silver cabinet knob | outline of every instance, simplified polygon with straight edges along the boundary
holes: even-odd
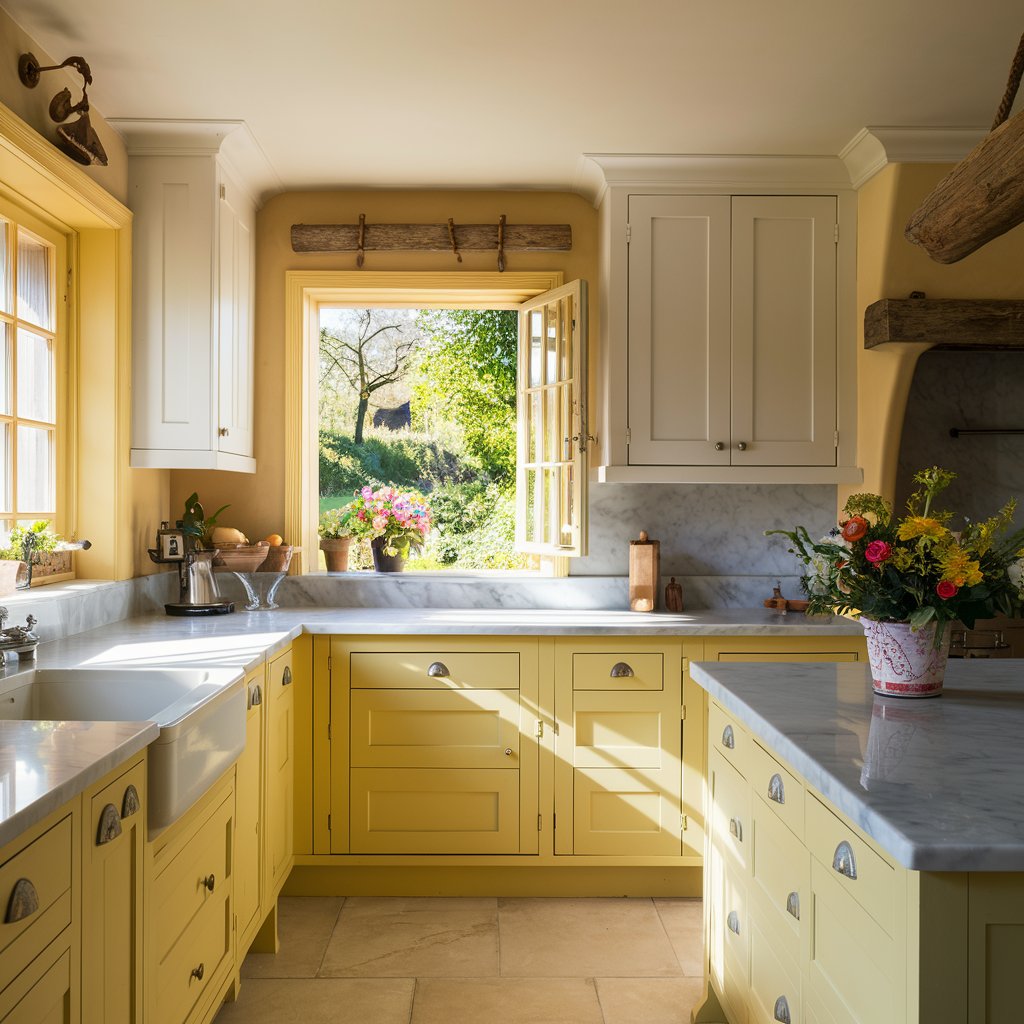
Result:
[[[743,842],[743,833],[742,824],[737,818],[730,818],[729,826],[730,834],[736,838],[738,842]]]
[[[207,891],[212,893],[214,890],[216,882],[215,876],[212,872],[211,874],[202,879],[201,880],[200,884],[207,889]]]
[[[717,441],[714,446],[716,451],[722,451],[725,449],[725,445],[722,441]]]
[[[786,904],[786,911],[797,920],[800,920],[800,905],[799,894],[795,891],[788,893]]]
[[[723,730],[722,737],[722,746],[728,749],[734,749],[735,747],[734,731],[731,725],[726,725]]]
[[[729,930],[738,935],[740,934],[740,927],[738,913],[734,910],[729,912],[726,923]]]
[[[841,841],[836,848],[833,859],[832,868],[850,880],[857,880],[857,872],[855,856],[852,848],[847,841]]]
[[[768,786],[768,795],[769,799],[781,805],[785,803],[785,793],[783,780],[779,773],[776,773],[771,776]]]
[[[774,1020],[783,1024],[791,1024],[791,1016],[787,998],[784,996],[779,996],[774,1007]]]
[[[743,451],[747,450],[747,442],[737,442],[737,448],[739,451]]]
[[[205,967],[204,963],[200,963],[197,967],[193,968],[190,973],[190,980],[193,978],[199,981],[202,981],[205,971]]]
[[[511,757],[513,754],[513,749],[509,747],[505,748],[504,752],[505,756]]]
[[[432,662],[428,668],[427,673],[429,677],[436,678],[446,678],[450,676],[450,672],[447,666],[441,662]]]
[[[618,662],[611,668],[610,675],[611,678],[621,678],[634,677],[634,671],[628,663],[622,662]]]

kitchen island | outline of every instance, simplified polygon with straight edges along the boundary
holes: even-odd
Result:
[[[873,697],[867,665],[694,664],[691,676],[708,693],[707,827],[705,897],[708,996],[695,1021],[814,1021],[835,1024],[1014,1022],[1022,1019],[1019,964],[1024,953],[1024,753],[1018,740],[1024,723],[1024,670],[1014,661],[950,662],[942,697],[922,702]]]

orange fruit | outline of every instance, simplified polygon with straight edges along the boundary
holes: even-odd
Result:
[[[279,546],[283,544],[283,539],[281,535],[275,533],[270,535],[266,538],[266,542],[273,547]]]

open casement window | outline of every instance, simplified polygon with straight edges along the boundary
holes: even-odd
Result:
[[[518,416],[516,550],[554,557],[577,557],[586,554],[586,521],[587,441],[586,398],[587,300],[586,283],[578,280],[539,295],[519,306],[519,343],[517,385]]]

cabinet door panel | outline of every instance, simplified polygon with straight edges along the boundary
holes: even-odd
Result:
[[[835,466],[836,462],[836,240],[836,199],[832,197],[743,196],[732,199],[732,464],[752,466],[789,465]]]
[[[268,877],[263,894],[268,903],[275,898],[291,867],[293,854],[294,818],[294,700],[292,651],[276,657],[269,665],[267,685],[269,699],[264,706],[268,733],[267,748],[267,799],[265,833]]]
[[[0,1013],[3,1024],[70,1024],[73,1018],[71,1006],[72,1002],[70,952],[65,951],[59,958],[9,1010],[8,1000],[19,997],[18,985],[12,985],[0,999]],[[41,956],[28,970],[37,970],[37,964],[46,958]]]
[[[729,465],[730,291],[730,197],[717,196],[631,196],[629,200],[630,241],[629,252],[629,461],[631,465]],[[725,445],[720,452],[715,449],[716,441]]]
[[[256,924],[261,905],[261,888],[263,863],[260,822],[262,797],[261,772],[263,733],[262,703],[253,703],[254,694],[259,693],[261,699],[264,674],[262,669],[248,681],[250,706],[247,717],[246,745],[236,767],[235,866],[235,910],[240,945],[247,948],[248,940]],[[240,947],[240,953],[244,955],[245,949]]]

